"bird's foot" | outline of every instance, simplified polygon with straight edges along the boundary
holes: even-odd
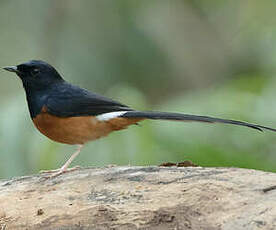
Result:
[[[65,168],[61,167],[60,169],[50,170],[42,170],[41,169],[40,174],[46,174],[48,175],[43,175],[43,177],[48,178],[53,178],[65,173],[66,173],[77,170],[81,168],[80,166],[76,166],[72,168]]]

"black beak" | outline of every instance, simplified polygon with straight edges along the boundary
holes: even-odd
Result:
[[[3,69],[7,71],[12,72],[18,73],[19,72],[17,68],[17,66],[6,66],[8,67],[3,67]]]

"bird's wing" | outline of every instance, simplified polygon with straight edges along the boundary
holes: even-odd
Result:
[[[62,84],[64,85],[59,85],[52,89],[50,94],[46,102],[47,111],[51,114],[60,117],[85,116],[96,116],[105,113],[113,112],[118,111],[131,111],[132,109],[125,105],[110,99],[97,94],[92,93],[84,89],[68,84]]]

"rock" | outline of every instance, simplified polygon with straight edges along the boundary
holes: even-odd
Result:
[[[109,167],[107,168],[96,168],[82,169],[51,179],[45,180],[41,175],[28,176],[0,181],[0,229],[43,229],[81,230],[94,229],[100,230],[105,229],[187,229],[222,230],[257,229],[276,229],[276,174],[254,170],[232,168],[170,167]]]

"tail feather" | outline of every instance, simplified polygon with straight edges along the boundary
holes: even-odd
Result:
[[[211,123],[220,123],[231,124],[235,125],[244,126],[255,129],[259,131],[268,130],[275,132],[276,132],[276,129],[268,127],[250,123],[239,121],[227,119],[223,119],[206,116],[202,116],[185,114],[178,113],[158,112],[151,112],[133,111],[129,111],[124,113],[119,117],[134,118],[143,118],[148,119],[165,120],[186,121],[193,121]]]

